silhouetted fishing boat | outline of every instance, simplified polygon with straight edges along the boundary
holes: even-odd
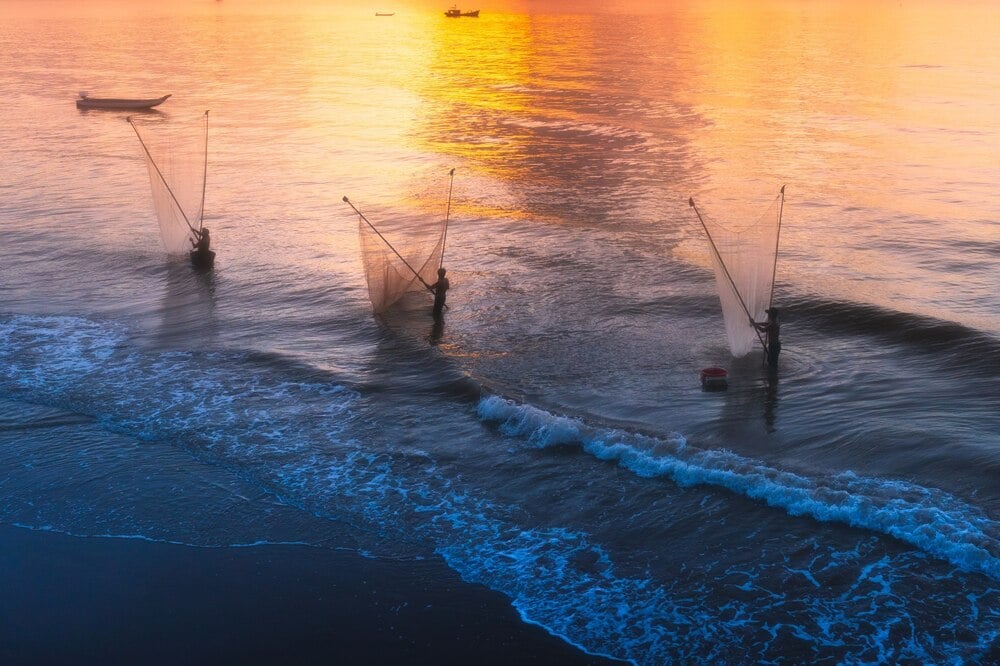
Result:
[[[468,12],[462,12],[454,6],[448,10],[447,9],[444,16],[454,18],[463,17],[479,17],[479,10],[476,10]]]
[[[81,92],[76,102],[78,108],[122,109],[129,110],[135,110],[148,109],[160,105],[170,97],[170,94],[158,98],[150,99],[101,98],[91,98],[86,92]]]

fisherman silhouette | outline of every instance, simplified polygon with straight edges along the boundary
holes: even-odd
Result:
[[[209,252],[210,248],[210,234],[208,228],[203,228],[200,230],[193,230],[197,240],[189,239],[196,252],[203,254]]]
[[[437,270],[438,279],[430,288],[434,294],[433,317],[441,317],[444,306],[445,308],[446,293],[450,287],[450,281],[445,277],[446,269],[442,267]]]
[[[765,358],[767,363],[770,368],[776,368],[781,347],[780,336],[779,309],[775,308],[768,308],[766,312],[768,316],[767,320],[763,323],[751,321],[757,330],[765,333],[765,341],[766,349]]]

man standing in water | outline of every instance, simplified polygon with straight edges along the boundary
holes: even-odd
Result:
[[[765,323],[752,322],[755,328],[765,334],[765,341],[766,349],[765,356],[768,366],[773,369],[777,369],[778,356],[781,350],[780,333],[779,312],[777,308],[768,308],[766,312],[768,316]]]
[[[437,318],[442,316],[442,312],[445,305],[446,297],[446,293],[450,287],[449,280],[445,277],[446,269],[442,267],[437,270],[439,280],[429,287],[434,294],[433,316]]]

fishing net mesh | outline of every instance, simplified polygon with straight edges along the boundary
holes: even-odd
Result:
[[[207,114],[190,121],[163,117],[149,118],[132,118],[132,125],[145,148],[142,152],[145,159],[150,180],[153,202],[163,242],[168,254],[179,254],[191,250],[190,239],[194,238],[191,226],[200,230],[203,210],[205,174],[207,155]]]
[[[372,220],[382,237],[363,219],[359,218],[360,250],[373,310],[377,313],[383,312],[395,303],[407,292],[424,291],[437,280],[437,270],[441,266],[445,240],[446,223],[443,215],[440,220],[434,221],[412,217],[396,217],[385,222]]]
[[[701,215],[710,236],[708,240],[730,350],[735,357],[743,356],[761,345],[760,337],[750,321],[764,322],[766,318],[766,309],[770,306],[780,221],[782,198],[780,194],[760,218],[744,226],[720,223],[701,210]]]

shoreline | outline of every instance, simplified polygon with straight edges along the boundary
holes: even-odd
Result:
[[[2,525],[0,535],[0,662],[22,664],[195,664],[466,663],[489,664],[624,664],[587,654],[534,625],[523,621],[504,595],[466,582],[439,560],[391,561],[368,559],[352,551],[284,544],[207,548],[116,537],[83,537]]]

